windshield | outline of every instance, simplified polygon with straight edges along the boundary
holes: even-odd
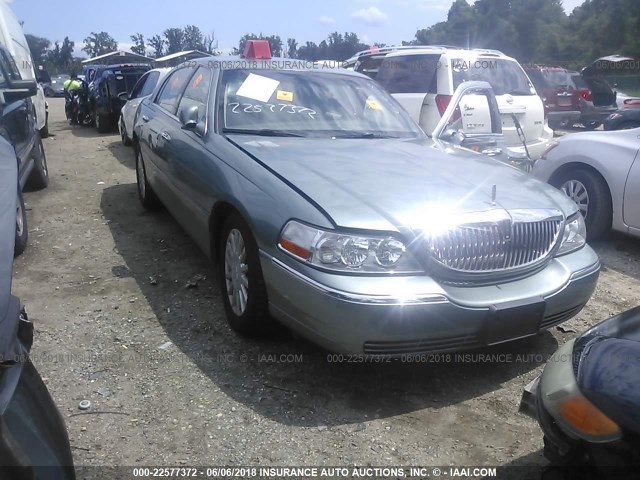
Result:
[[[224,70],[219,91],[218,105],[223,132],[252,133],[271,135],[284,135],[326,137],[393,137],[404,138],[422,136],[422,132],[395,100],[372,80],[354,76],[312,71],[238,70]]]
[[[496,95],[535,95],[535,89],[518,63],[510,60],[490,58],[485,59],[470,60],[456,59],[452,61],[454,88],[456,88],[462,83],[466,81],[486,81],[491,85]]]

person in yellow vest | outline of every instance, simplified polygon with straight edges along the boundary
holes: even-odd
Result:
[[[82,82],[78,79],[77,74],[73,73],[72,75],[71,73],[70,79],[66,80],[63,85],[64,90],[68,92],[73,92],[73,91],[81,89],[83,87]]]

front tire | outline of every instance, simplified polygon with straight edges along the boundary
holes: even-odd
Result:
[[[565,173],[555,179],[552,183],[577,204],[585,220],[588,240],[596,240],[601,238],[611,229],[612,219],[612,200],[606,183],[598,174],[590,170],[582,169],[577,169]]]
[[[144,162],[140,148],[139,143],[136,143],[134,148],[135,150],[136,177],[138,194],[140,201],[145,209],[152,210],[157,209],[161,203],[151,186],[149,185]]]
[[[123,117],[121,114],[119,120],[118,124],[122,142],[124,146],[130,146],[132,142],[131,141],[128,136],[126,130],[126,128]]]
[[[46,111],[45,124],[41,130],[40,128],[40,134],[41,138],[47,138],[49,135],[49,130],[48,119],[49,113],[47,112]]]
[[[49,183],[49,174],[47,160],[41,136],[37,140],[36,145],[32,154],[34,162],[34,167],[29,176],[26,186],[29,190],[40,190],[46,188]]]
[[[28,230],[26,210],[23,198],[22,192],[18,191],[16,210],[16,225],[15,240],[14,257],[21,255],[26,249],[28,241]]]
[[[231,328],[241,335],[252,337],[263,336],[273,331],[274,325],[268,311],[268,298],[260,263],[258,247],[250,228],[240,215],[234,212],[229,215],[223,226],[218,244],[218,274],[223,303],[227,319]]]

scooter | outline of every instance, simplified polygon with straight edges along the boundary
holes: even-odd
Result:
[[[640,467],[640,359],[640,306],[602,322],[563,346],[550,358],[541,375],[526,387],[521,400],[520,411],[536,419],[544,432],[544,454],[557,471],[563,471],[569,474],[559,478],[576,478],[569,475],[576,472],[576,467],[588,467],[594,473],[580,478],[606,479],[611,478],[635,478]]]

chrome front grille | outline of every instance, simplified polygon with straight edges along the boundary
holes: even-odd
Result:
[[[540,219],[538,215],[520,215],[495,221],[459,224],[430,238],[431,257],[449,270],[468,273],[485,273],[506,271],[536,264],[546,258],[555,249],[563,223],[562,215],[557,214]]]

